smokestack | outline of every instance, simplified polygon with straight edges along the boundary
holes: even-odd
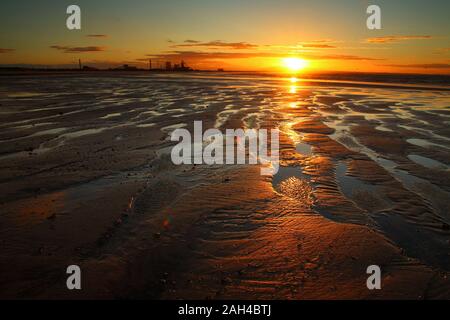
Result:
[[[80,60],[79,58],[79,69],[82,70],[81,58]]]

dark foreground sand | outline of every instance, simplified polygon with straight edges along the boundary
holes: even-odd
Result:
[[[448,203],[450,188],[450,94],[448,90],[432,90],[305,83],[285,80],[198,74],[186,75],[90,75],[11,76],[1,79],[0,102],[0,290],[0,298],[33,298],[260,299],[450,299],[450,216]],[[262,177],[258,166],[175,166],[171,163],[169,133],[176,127],[192,128],[193,120],[202,120],[205,128],[281,128],[280,147],[282,167],[275,177]],[[77,263],[82,269],[82,291],[66,290],[66,266]],[[382,290],[369,291],[366,287],[366,268],[373,263],[382,268]]]

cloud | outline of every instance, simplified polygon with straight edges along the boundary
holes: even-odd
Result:
[[[383,65],[386,66],[390,67],[409,68],[414,68],[433,69],[450,69],[450,64],[442,63],[430,63],[428,64],[397,64]]]
[[[167,53],[157,54],[148,54],[147,56],[150,58],[170,60],[210,60],[233,59],[260,58],[283,58],[287,56],[285,53],[261,52],[215,52],[193,51],[172,51]],[[299,57],[314,60],[359,60],[374,61],[383,60],[385,59],[380,59],[360,56],[332,54],[333,55],[307,54],[300,54]]]
[[[0,49],[0,54],[3,53],[8,53],[16,51],[14,50],[16,49],[1,48]]]
[[[308,43],[304,43],[300,45],[304,48],[315,48],[326,49],[331,48],[335,48],[337,47],[332,45],[326,44],[320,44]]]
[[[313,40],[305,41],[305,43],[327,43],[336,42],[332,39],[328,38],[329,39],[321,39]]]
[[[87,37],[96,38],[106,38],[109,36],[105,34],[90,34],[88,35],[87,36]]]
[[[429,35],[420,35],[400,36],[396,36],[390,35],[392,36],[387,36],[368,38],[367,37],[366,42],[371,43],[389,43],[402,41],[413,40],[419,40],[430,39],[433,37]]]
[[[246,49],[256,49],[262,47],[270,47],[274,48],[278,47],[283,48],[298,48],[300,45],[292,46],[263,45],[258,45],[245,42],[226,42],[219,40],[205,42],[189,39],[179,44],[175,44],[170,47],[175,48],[197,48],[204,47],[212,49],[224,48],[229,49],[239,50]],[[304,48],[311,49],[329,49],[337,47],[331,44],[332,40],[320,39],[322,40],[313,40],[305,42],[301,42],[300,46]]]
[[[301,56],[308,59],[315,60],[348,60],[369,61],[377,61],[384,60],[386,59],[376,58],[366,57],[362,56],[346,55],[339,54],[325,55],[305,54],[302,54]]]
[[[207,60],[228,59],[241,59],[246,58],[269,57],[278,56],[278,54],[259,52],[245,52],[247,53],[239,52],[213,52],[191,51],[172,51],[167,53],[155,54],[148,54],[147,56],[152,58],[172,60],[173,59],[191,59],[196,60],[203,59]]]
[[[198,47],[219,48],[240,49],[253,49],[258,47],[258,45],[248,43],[244,42],[225,42],[218,40],[206,42],[201,42],[193,40],[185,40],[183,44],[172,45],[174,46],[171,46],[175,48],[178,47]]]
[[[328,39],[321,39],[317,40],[312,40],[308,41],[300,42],[301,47],[305,48],[309,48],[324,49],[336,48],[336,46],[331,44],[335,42],[335,41]]]
[[[65,53],[73,53],[92,52],[98,52],[105,51],[105,48],[103,47],[93,46],[79,47],[63,46],[57,45],[53,45],[49,47],[51,48],[62,51]]]

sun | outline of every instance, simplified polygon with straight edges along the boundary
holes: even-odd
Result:
[[[284,58],[283,60],[283,64],[288,70],[292,72],[296,72],[301,70],[308,66],[308,61],[305,60],[300,58],[289,57],[291,58]]]

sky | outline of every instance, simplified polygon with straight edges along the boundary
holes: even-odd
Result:
[[[62,0],[55,1],[3,0],[0,4],[0,65],[24,65],[57,67],[76,66],[79,58],[86,65],[104,68],[127,64],[146,67],[150,58],[154,66],[165,61],[176,63],[182,60],[195,69],[212,69],[270,71],[286,71],[285,58],[292,57],[306,61],[304,72],[341,71],[431,73],[450,74],[450,0],[398,0],[394,1],[344,0],[166,0],[162,1],[144,0],[112,0],[108,1]],[[370,30],[366,27],[367,7],[373,3],[381,7],[382,30]],[[66,26],[66,7],[76,3],[81,9],[81,30],[68,30]]]

